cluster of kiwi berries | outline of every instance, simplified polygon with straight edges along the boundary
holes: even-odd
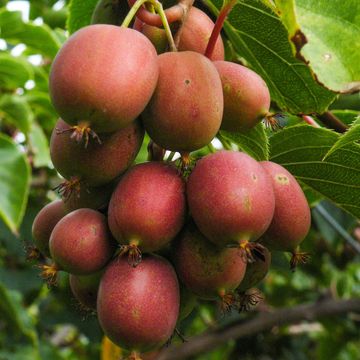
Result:
[[[256,73],[241,65],[224,61],[224,48],[220,36],[210,57],[203,56],[214,24],[206,14],[193,6],[182,29],[177,52],[165,52],[159,55],[149,38],[155,43],[159,52],[164,51],[167,45],[165,31],[137,19],[133,29],[106,24],[90,25],[74,33],[63,45],[52,66],[50,78],[50,92],[53,103],[61,117],[51,136],[51,157],[56,170],[67,180],[58,187],[63,198],[46,205],[38,214],[33,225],[33,239],[43,257],[51,259],[43,265],[44,275],[53,283],[58,271],[68,271],[71,291],[85,307],[95,310],[104,333],[115,343],[131,352],[134,359],[138,353],[160,348],[169,340],[180,321],[189,315],[196,303],[194,299],[219,300],[224,309],[236,307],[241,310],[256,302],[257,296],[251,289],[265,277],[271,262],[270,250],[293,252],[292,266],[307,255],[295,250],[308,232],[310,224],[310,211],[303,192],[293,176],[280,165],[267,161],[259,163],[245,153],[229,150],[221,150],[207,155],[189,165],[189,153],[208,145],[221,129],[243,133],[260,122],[269,111],[270,97],[266,84]],[[144,127],[152,140],[150,148],[151,161],[131,166],[144,139]],[[165,149],[181,153],[180,164],[164,159]]]

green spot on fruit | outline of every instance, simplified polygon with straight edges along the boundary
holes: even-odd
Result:
[[[250,197],[247,195],[244,197],[243,204],[245,211],[250,212],[251,212],[252,207]]]
[[[231,85],[229,83],[225,83],[227,84],[224,84],[224,88],[223,86],[224,92],[229,93],[230,93],[231,89]]]
[[[284,174],[276,174],[274,177],[275,181],[281,185],[289,185],[290,183],[290,181],[288,177]]]

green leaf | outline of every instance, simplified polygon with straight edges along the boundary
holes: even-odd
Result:
[[[321,86],[313,77],[312,73],[307,65],[294,57],[288,37],[288,32],[278,16],[270,6],[265,5],[263,1],[255,0],[238,0],[224,25],[224,29],[236,52],[247,61],[250,66],[266,81],[273,99],[281,109],[294,113],[301,113],[324,112],[335,97],[334,93]],[[214,13],[218,15],[218,10],[222,4],[222,0],[205,0],[205,2]]]
[[[359,202],[360,196],[360,146],[353,144],[349,144],[330,155],[324,162],[323,158],[339,138],[340,135],[330,130],[322,128],[316,128],[306,125],[297,125],[285,129],[277,133],[270,138],[270,147],[271,161],[278,163],[288,169],[296,178],[309,187],[330,200],[348,212],[359,218],[360,216],[360,206]]]
[[[38,124],[34,123],[29,134],[29,144],[34,155],[34,167],[43,167],[48,166],[51,162],[49,151],[49,146],[48,141],[42,129]]]
[[[356,0],[349,0],[345,2],[341,0],[328,1],[324,0],[274,0],[281,16],[289,31],[289,37],[296,41],[295,53],[300,52],[315,73],[320,82],[330,89],[343,92],[352,92],[360,89],[360,52],[355,50],[360,48],[360,2]]]
[[[0,18],[1,38],[12,44],[16,45],[20,43],[24,44],[35,52],[51,58],[54,58],[59,49],[61,44],[54,32],[45,24],[41,25],[35,25],[30,22],[26,24],[22,19],[22,13],[17,11],[13,12],[2,9],[0,11]]]
[[[69,16],[67,22],[67,27],[70,34],[74,33],[76,31],[81,28],[90,24],[92,15],[98,1],[99,0],[90,0],[86,1],[80,0],[71,0],[69,7]]]
[[[12,139],[0,133],[0,217],[11,230],[15,234],[22,220],[26,207],[31,177],[30,168],[26,158],[24,154],[16,144],[12,140]]]
[[[0,99],[0,114],[5,120],[19,128],[22,132],[26,134],[29,132],[33,119],[33,114],[31,109],[29,105],[26,101],[23,96],[4,94]]]
[[[264,125],[261,123],[256,126],[256,127],[245,133],[238,133],[225,131],[221,131],[222,136],[238,145],[241,150],[247,153],[254,158],[259,161],[268,160],[269,156],[269,147],[268,140],[265,129]]]
[[[33,78],[33,73],[31,65],[25,60],[17,57],[14,57],[6,53],[0,53],[0,88],[8,90],[23,87],[25,83],[29,80]]]
[[[360,140],[360,116],[353,124],[346,132],[346,133],[342,134],[339,139],[331,148],[325,156],[324,159],[325,160],[332,154],[336,151],[338,151],[343,148],[349,144],[356,142]]]
[[[344,123],[348,125],[350,125],[355,121],[358,116],[360,116],[360,111],[352,110],[331,110],[332,113],[337,117]],[[359,101],[360,103],[360,98]]]
[[[38,347],[38,343],[37,334],[35,329],[34,324],[31,318],[22,304],[22,298],[20,293],[16,291],[12,291],[8,290],[0,283],[0,318],[5,321],[6,326],[12,331],[16,334],[21,334],[30,341],[34,348],[37,349]]]

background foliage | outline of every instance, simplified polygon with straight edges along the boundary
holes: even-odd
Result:
[[[304,243],[304,249],[312,254],[312,261],[292,274],[288,268],[288,257],[274,253],[272,269],[261,287],[267,299],[256,311],[314,301],[325,296],[344,298],[360,296],[360,270],[359,255],[351,244],[360,242],[360,227],[357,219],[360,215],[360,123],[356,118],[360,112],[359,93],[338,95],[335,91],[345,93],[359,89],[360,71],[360,53],[354,49],[359,48],[360,8],[358,1],[311,1],[301,0],[281,1],[239,0],[225,25],[228,58],[248,65],[264,78],[271,92],[274,112],[281,112],[283,129],[274,134],[262,125],[244,135],[223,132],[221,136],[233,147],[247,152],[258,160],[271,159],[288,168],[301,181],[312,206],[313,223],[311,231]],[[48,76],[51,63],[66,36],[66,23],[71,33],[89,23],[96,1],[72,0],[70,5],[67,1],[45,0],[21,1],[22,6],[28,10],[28,18],[12,8],[20,2],[1,0],[0,5],[0,274],[0,359],[99,359],[101,351],[102,334],[93,316],[82,313],[71,296],[66,276],[62,277],[59,286],[50,291],[38,276],[38,269],[26,259],[25,247],[31,243],[31,225],[36,214],[43,205],[57,196],[51,191],[60,181],[50,162],[48,140],[57,118],[48,95]],[[318,323],[276,328],[271,332],[236,342],[231,342],[200,359],[248,358],[285,359],[360,359],[360,320],[356,315],[337,319],[325,319]],[[222,319],[216,307],[203,302],[183,324],[181,329],[188,337],[203,331],[217,323],[224,323],[245,315],[234,314]],[[320,114],[329,109],[351,128],[341,135],[323,127],[315,128],[304,124],[299,114]],[[222,1],[203,0],[212,14],[217,14]],[[145,143],[137,161],[146,160]]]

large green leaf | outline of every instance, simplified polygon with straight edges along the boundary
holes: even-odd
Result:
[[[41,25],[35,25],[31,23],[26,23],[22,20],[22,16],[21,12],[14,11],[14,12],[1,9],[0,12],[0,19],[1,37],[10,43],[15,45],[20,43],[24,44],[35,52],[51,58],[55,57],[55,56],[61,45],[61,44],[54,32],[45,24]]]
[[[12,139],[0,133],[0,216],[8,227],[15,233],[16,233],[24,214],[27,202],[30,180],[30,168],[26,159],[23,153],[17,145],[12,140]]]
[[[76,31],[81,28],[90,24],[92,15],[98,1],[99,0],[89,0],[85,1],[81,0],[71,0],[69,7],[69,16],[67,22],[67,27],[70,34],[74,33]]]
[[[43,131],[41,127],[36,123],[34,123],[29,134],[29,142],[34,158],[34,167],[43,167],[48,166],[51,162],[49,150],[49,145],[48,140]]]
[[[0,115],[7,121],[11,123],[21,130],[23,133],[27,134],[30,129],[33,118],[33,113],[29,105],[23,96],[6,94],[0,97]]]
[[[282,165],[286,168],[303,183],[353,215],[360,218],[360,146],[356,144],[348,144],[330,155],[323,161],[324,157],[335,143],[339,139],[340,135],[330,130],[322,128],[315,128],[308,125],[297,125],[285,129],[277,133],[270,138],[270,150],[271,160]]]
[[[269,156],[269,144],[264,125],[261,123],[256,126],[256,127],[245,133],[238,133],[225,131],[221,131],[221,135],[227,139],[237,144],[241,150],[247,153],[254,158],[259,161],[268,160]]]
[[[348,145],[352,143],[356,142],[360,140],[360,117],[359,117],[348,130],[345,134],[342,134],[337,142],[333,145],[324,158],[324,160],[327,158],[336,151],[338,151]]]
[[[302,40],[294,46],[295,53],[300,51],[301,55],[307,61],[319,80],[327,87],[335,91],[352,91],[360,89],[360,46],[360,2],[356,0],[334,0],[330,1],[324,0],[274,0],[289,31],[290,39]]]
[[[27,81],[33,78],[33,73],[31,65],[25,60],[20,58],[16,58],[6,53],[0,53],[0,88],[9,90],[10,89],[15,89],[24,86]]]
[[[38,347],[38,340],[37,335],[33,321],[22,304],[22,298],[20,293],[16,291],[7,290],[0,281],[0,316],[1,320],[5,322],[6,329],[9,330],[15,334],[22,334],[31,344],[35,351]]]
[[[225,31],[234,48],[248,63],[253,69],[263,77],[269,87],[272,99],[283,109],[295,113],[302,113],[323,112],[335,98],[335,94],[321,86],[314,78],[308,66],[303,62],[295,58],[288,37],[288,32],[279,17],[270,6],[259,0],[238,0],[224,25]],[[216,15],[223,2],[220,0],[205,0],[205,2]]]

